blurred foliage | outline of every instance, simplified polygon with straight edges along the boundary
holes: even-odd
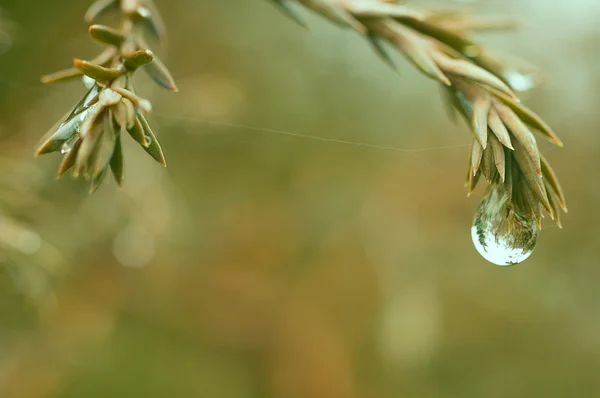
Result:
[[[168,62],[181,93],[166,94],[141,75],[137,84],[154,106],[152,121],[170,165],[165,171],[158,167],[133,143],[125,144],[127,181],[122,189],[108,182],[91,198],[83,182],[53,178],[57,159],[31,159],[32,150],[39,137],[86,89],[80,82],[49,88],[39,84],[40,74],[68,66],[73,56],[92,57],[101,47],[90,44],[82,18],[89,1],[45,2],[6,0],[1,5],[16,24],[10,51],[0,56],[1,213],[0,226],[0,397],[240,397],[308,398],[453,397],[462,398],[599,396],[600,320],[598,225],[600,185],[580,179],[581,171],[600,168],[600,143],[597,114],[600,94],[592,89],[600,80],[599,5],[596,1],[534,0],[515,2],[480,1],[480,12],[512,16],[525,22],[522,31],[483,38],[495,47],[542,65],[548,82],[525,99],[564,138],[565,150],[544,149],[564,184],[571,210],[561,231],[547,222],[532,259],[517,267],[503,269],[487,264],[474,250],[468,235],[477,199],[465,199],[462,182],[470,138],[463,125],[453,126],[444,114],[435,86],[398,58],[401,77],[390,70],[357,38],[307,14],[310,31],[296,27],[265,1],[156,1],[169,28]]]

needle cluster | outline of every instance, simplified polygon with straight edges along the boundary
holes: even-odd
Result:
[[[53,83],[82,77],[90,89],[77,105],[48,132],[36,148],[36,156],[53,152],[62,152],[63,158],[58,171],[59,176],[71,169],[75,177],[82,176],[90,181],[90,189],[92,193],[100,186],[109,168],[119,185],[123,184],[124,170],[124,159],[121,138],[127,132],[151,156],[162,165],[167,165],[160,145],[146,118],[152,107],[150,102],[137,94],[134,87],[133,76],[140,69],[144,69],[160,85],[173,91],[177,91],[173,78],[166,67],[149,48],[146,37],[150,36],[162,42],[165,37],[165,30],[161,17],[151,0],[98,0],[86,11],[85,20],[90,23],[89,36],[108,47],[102,53],[90,61],[74,59],[74,67],[43,77],[42,82]],[[99,18],[111,13],[120,14],[121,26],[117,29],[104,25],[94,24]]]
[[[390,47],[402,54],[424,74],[440,83],[448,108],[463,115],[470,127],[474,137],[470,157],[466,184],[469,196],[482,176],[494,189],[507,196],[510,217],[519,216],[540,224],[544,211],[560,225],[560,209],[567,211],[565,197],[554,172],[540,152],[533,131],[559,147],[563,143],[543,119],[522,104],[515,91],[514,69],[487,51],[470,38],[473,31],[502,28],[510,25],[503,21],[478,22],[459,14],[421,11],[406,5],[384,0],[269,0],[295,21],[306,26],[295,10],[303,7],[319,14],[337,25],[354,30],[366,38],[380,57],[393,68],[395,63],[389,53]]]

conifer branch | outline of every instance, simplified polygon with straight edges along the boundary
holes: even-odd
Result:
[[[562,147],[562,142],[544,120],[521,103],[515,91],[513,68],[500,60],[470,38],[473,31],[511,27],[515,25],[504,21],[491,21],[482,23],[458,14],[421,11],[413,7],[387,0],[268,0],[302,26],[307,26],[296,12],[297,8],[306,8],[342,27],[354,30],[367,39],[375,51],[389,66],[396,67],[388,51],[390,47],[402,54],[424,74],[440,83],[450,109],[456,110],[464,116],[474,135],[466,184],[469,196],[482,176],[493,189],[508,197],[509,218],[520,217],[540,223],[544,211],[560,225],[560,209],[567,211],[565,197],[555,174],[540,152],[533,131],[538,133],[555,145]]]
[[[124,165],[121,137],[126,132],[141,145],[143,149],[159,163],[166,167],[165,158],[160,145],[146,118],[152,107],[149,101],[136,94],[133,81],[134,72],[142,68],[160,85],[172,91],[178,91],[174,80],[166,67],[149,48],[146,38],[147,34],[162,43],[166,37],[165,28],[159,13],[151,0],[98,0],[87,11],[85,19],[90,25],[89,32],[91,38],[109,47],[91,61],[76,59],[72,68],[42,77],[43,83],[54,83],[83,77],[89,84],[89,91],[70,113],[46,134],[36,149],[36,155],[59,151],[64,155],[58,171],[59,176],[71,169],[74,176],[82,176],[91,181],[90,192],[94,192],[100,185],[109,169],[120,186],[124,181]],[[110,13],[119,13],[122,23],[118,29],[93,23],[100,18]]]

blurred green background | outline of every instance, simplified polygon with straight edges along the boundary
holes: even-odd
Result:
[[[527,104],[552,124],[567,146],[562,151],[541,144],[563,183],[570,209],[562,231],[547,221],[533,257],[517,267],[502,268],[486,263],[472,247],[469,229],[481,190],[466,200],[464,184],[471,135],[463,124],[454,125],[444,113],[436,86],[399,57],[400,76],[385,66],[359,37],[307,14],[310,32],[297,27],[264,0],[156,0],[170,31],[168,50],[162,53],[181,90],[176,94],[160,90],[145,75],[138,78],[138,91],[154,103],[152,121],[170,165],[164,170],[127,139],[125,188],[118,189],[112,181],[88,198],[85,182],[54,178],[59,156],[31,158],[35,143],[86,91],[80,82],[43,87],[38,76],[69,66],[73,57],[92,58],[102,48],[89,40],[82,17],[90,1],[1,0],[13,44],[0,58],[0,398],[74,397],[359,398],[412,397],[417,398],[600,397],[600,240],[599,127],[600,85],[600,2],[564,0],[478,1],[474,7],[480,14],[509,16],[524,23],[519,31],[481,36],[490,47],[528,60],[542,67],[546,84],[524,96]],[[302,135],[367,144],[358,145],[307,138]]]

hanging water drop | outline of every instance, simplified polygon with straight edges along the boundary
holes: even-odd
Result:
[[[500,266],[509,266],[523,262],[531,255],[537,242],[539,230],[536,222],[516,213],[510,206],[504,193],[491,187],[490,191],[487,193],[477,209],[471,231],[472,240],[476,249],[487,261]]]
[[[65,155],[70,153],[73,148],[74,144],[74,142],[73,142],[68,141],[64,143],[61,148],[61,154]]]
[[[66,155],[70,153],[73,149],[73,148],[79,139],[79,135],[75,134],[73,134],[70,138],[63,143],[61,148],[60,149],[60,153],[64,155]]]
[[[61,148],[61,154],[65,155],[70,153],[77,141],[79,139],[77,135],[75,135],[71,137],[71,138],[64,142]]]

